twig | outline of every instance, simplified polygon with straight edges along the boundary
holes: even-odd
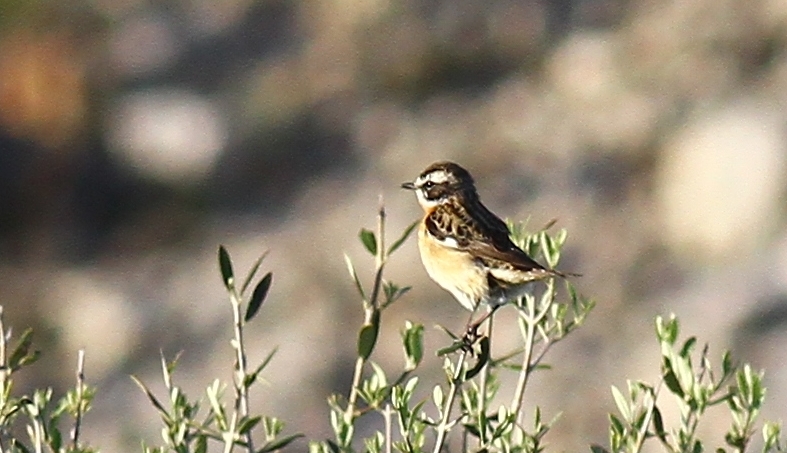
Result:
[[[245,353],[245,348],[243,338],[243,319],[241,313],[241,303],[240,298],[235,289],[231,293],[231,300],[233,312],[234,326],[235,346],[237,358],[237,367],[235,379],[236,400],[235,407],[237,412],[239,408],[241,417],[249,415],[249,397],[246,383],[247,377],[247,359]],[[244,435],[247,446],[248,453],[254,453],[253,440],[250,430]],[[230,439],[225,444],[225,453],[231,452],[234,444],[234,440]],[[233,416],[231,426],[231,431],[233,434],[237,426],[237,417]]]
[[[535,337],[538,325],[549,312],[549,308],[554,300],[554,281],[549,279],[547,291],[549,292],[550,303],[546,304],[540,312],[536,313],[535,297],[528,297],[527,301],[526,314],[520,307],[520,314],[526,326],[524,355],[521,370],[511,405],[512,410],[516,415],[516,419],[518,423],[522,422],[523,413],[522,408],[524,400],[524,393],[532,370],[533,358],[533,354],[535,343]],[[548,348],[548,343],[538,356],[539,362]]]
[[[368,324],[372,322],[375,314],[379,307],[378,300],[380,289],[382,285],[382,279],[384,267],[387,257],[385,253],[384,242],[384,235],[385,211],[381,196],[380,198],[377,222],[377,248],[375,256],[375,265],[376,269],[373,287],[369,300],[364,302],[364,324]],[[351,387],[346,410],[344,416],[346,422],[350,423],[355,415],[359,387],[366,359],[360,356],[356,360]]]
[[[83,395],[84,391],[84,370],[85,350],[81,348],[78,352],[78,357],[76,373],[76,399],[77,405],[73,431],[72,436],[72,441],[73,448],[76,452],[78,449],[79,437],[82,418]]]
[[[493,327],[493,318],[490,314],[485,322],[486,326],[486,333],[489,343],[490,357],[481,372],[479,384],[480,391],[479,396],[479,410],[478,419],[483,422],[486,417],[487,403],[486,397],[489,375],[489,367],[491,360],[491,350],[492,348],[491,339]],[[480,426],[479,435],[479,447],[482,447],[487,441],[485,433],[485,426]],[[490,313],[494,310],[490,307],[487,307]]]
[[[392,453],[392,419],[391,414],[392,410],[390,404],[386,404],[383,413],[385,425],[385,453]]]

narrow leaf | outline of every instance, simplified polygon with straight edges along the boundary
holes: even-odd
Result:
[[[273,357],[278,349],[278,345],[269,353],[260,365],[256,368],[254,372],[247,376],[246,380],[247,380],[246,384],[247,388],[255,382],[260,372],[266,367]]]
[[[677,356],[673,362],[673,369],[684,393],[691,394],[694,389],[696,378],[692,370],[690,362],[688,358]]]
[[[423,357],[423,326],[419,324],[414,326],[410,326],[404,333],[404,343],[407,363],[406,368],[408,370],[413,370],[419,365]]]
[[[458,336],[452,332],[444,326],[437,324],[439,325],[435,325],[435,327],[447,334],[451,339],[456,340],[454,341],[460,340],[459,336]]]
[[[40,350],[34,350],[22,358],[18,363],[18,367],[21,368],[34,363],[40,358],[41,354]]]
[[[304,434],[298,433],[275,440],[268,443],[261,448],[255,453],[267,453],[276,451],[282,449],[293,441],[299,438],[304,437]],[[333,443],[329,441],[330,448],[334,451],[335,444],[331,445]]]
[[[20,367],[20,363],[24,357],[28,356],[32,342],[33,331],[31,328],[27,328],[22,334],[8,360],[8,365],[11,370],[15,370]]]
[[[663,418],[662,417],[661,412],[658,407],[654,406],[653,411],[653,424],[656,436],[663,442],[667,443],[666,434],[664,428]]]
[[[244,320],[246,322],[250,321],[257,313],[266,297],[272,282],[272,273],[268,272],[257,285],[254,290],[248,306]]]
[[[375,346],[377,340],[379,329],[379,312],[375,310],[374,314],[370,323],[364,324],[359,333],[357,350],[360,357],[365,361],[370,356]]]
[[[247,418],[241,422],[238,428],[238,434],[244,435],[251,431],[261,420],[262,416],[254,416],[256,417]]]
[[[616,386],[612,385],[611,390],[614,400],[619,411],[623,417],[623,419],[630,422],[631,420],[631,411],[627,400]]]
[[[684,343],[679,354],[682,357],[687,357],[690,353],[697,341],[696,337],[692,336],[692,337],[688,338]]]
[[[615,416],[611,414],[609,414],[610,423],[610,427],[612,431],[620,435],[623,435],[625,431],[624,427],[620,420]]]
[[[362,299],[366,302],[367,300],[365,293],[356,271],[349,256],[345,254],[344,256],[346,265],[347,265],[348,271],[355,284],[358,291]]]
[[[377,243],[375,235],[373,232],[367,229],[362,229],[359,233],[359,237],[361,241],[365,247],[372,255],[376,255],[377,251]]]
[[[725,351],[722,357],[722,381],[726,379],[735,371],[729,351]]]
[[[229,254],[222,244],[219,248],[219,261],[220,269],[222,277],[224,284],[227,289],[231,289],[233,286],[234,275],[231,260]]]
[[[243,283],[241,290],[241,294],[245,292],[248,287],[256,274],[263,260],[268,255],[269,251],[266,251],[258,258],[250,269]]]
[[[331,452],[332,453],[337,453],[341,452],[339,447],[336,443],[329,439],[326,439],[326,443]],[[261,452],[256,452],[259,453]]]
[[[678,380],[675,374],[671,368],[664,373],[663,377],[665,384],[672,393],[682,398],[685,395]]]
[[[439,349],[436,353],[437,356],[443,356],[454,352],[458,350],[463,348],[465,345],[463,341],[455,341],[454,343],[449,346]]]
[[[203,435],[199,435],[197,438],[194,453],[206,453],[207,451],[207,436]]]
[[[168,414],[166,410],[163,406],[153,394],[142,381],[135,376],[131,374],[131,378],[146,395],[150,401],[154,406],[162,415],[164,417],[168,419]]]
[[[419,223],[419,221],[415,221],[406,228],[400,238],[395,241],[389,248],[387,254],[390,255],[402,245],[407,239],[414,230]]]

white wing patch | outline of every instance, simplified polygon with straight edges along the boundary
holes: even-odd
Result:
[[[445,236],[442,240],[438,240],[441,244],[445,246],[450,248],[457,249],[459,248],[459,244],[457,240],[454,237],[450,236]]]

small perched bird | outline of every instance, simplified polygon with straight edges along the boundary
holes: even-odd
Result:
[[[474,313],[480,304],[487,304],[492,310],[476,323],[468,326],[475,328],[498,307],[525,294],[528,283],[552,277],[566,277],[563,273],[543,267],[512,242],[506,224],[481,203],[472,177],[467,170],[453,162],[437,162],[428,167],[412,182],[403,183],[402,188],[415,191],[418,201],[425,213],[419,227],[418,242],[422,262],[428,274],[435,282],[454,296],[462,306]]]

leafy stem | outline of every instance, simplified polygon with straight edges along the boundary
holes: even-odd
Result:
[[[437,430],[435,443],[433,452],[438,453],[442,450],[448,430],[453,423],[450,420],[451,411],[457,392],[463,381],[464,367],[468,352],[463,349],[459,356],[456,363],[453,367],[453,372],[450,380],[448,394],[445,399],[444,404],[441,410],[441,417],[436,429]]]

